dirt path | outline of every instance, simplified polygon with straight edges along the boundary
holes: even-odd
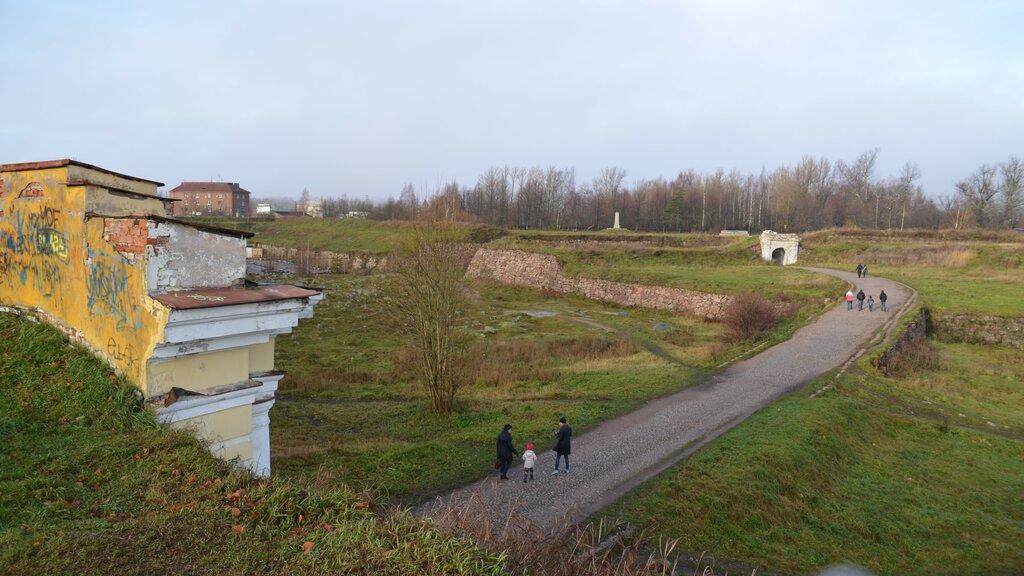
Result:
[[[796,332],[791,339],[774,346],[749,359],[734,364],[705,383],[653,401],[631,413],[609,420],[574,438],[572,449],[572,473],[551,477],[554,455],[548,450],[539,454],[536,481],[525,485],[521,480],[521,460],[510,470],[510,481],[499,481],[494,475],[422,505],[415,511],[428,517],[433,509],[454,497],[460,501],[474,496],[495,512],[493,518],[505,518],[512,509],[543,527],[553,527],[566,521],[578,522],[611,503],[642,482],[673,465],[773,401],[807,383],[816,376],[840,366],[863,351],[863,347],[881,331],[890,329],[897,314],[914,295],[905,285],[880,278],[857,279],[856,274],[809,267],[813,271],[840,278],[876,296],[882,288],[889,294],[889,312],[847,311],[845,301]],[[551,445],[551,439],[513,437],[518,447],[531,440],[544,449]]]

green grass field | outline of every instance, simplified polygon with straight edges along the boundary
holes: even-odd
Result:
[[[132,390],[101,361],[67,341],[56,329],[0,312],[0,421],[0,574],[150,575],[155,574],[207,575],[236,574],[505,574],[504,559],[482,551],[466,540],[449,538],[405,514],[373,511],[364,496],[325,480],[297,485],[280,478],[255,483],[246,474],[230,474],[225,463],[213,459],[192,436],[160,428],[150,413],[138,407]]]
[[[854,562],[884,574],[1013,574],[1024,565],[1024,444],[1024,351],[1005,347],[931,342],[938,360],[902,377],[886,377],[864,357],[836,382],[830,374],[759,413],[685,462],[640,487],[605,514],[622,517],[659,536],[679,539],[679,548],[788,572],[804,572],[828,563]],[[879,239],[823,233],[804,240],[801,260],[850,269],[864,261],[873,273],[903,281],[919,290],[922,304],[939,314],[955,312],[1020,316],[1024,294],[1020,244],[964,237],[911,236]],[[828,382],[834,386],[814,399],[809,396]]]
[[[563,240],[564,235],[528,234],[522,232],[490,242],[489,246],[512,248],[555,255],[568,275],[646,284],[672,286],[714,293],[735,294],[747,291],[757,292],[771,298],[787,298],[819,302],[826,298],[835,298],[844,291],[843,282],[793,267],[768,266],[761,262],[756,237],[734,239],[702,234],[638,235],[627,241],[619,241],[620,235],[610,235],[611,240],[593,240],[601,235],[581,235],[583,239]]]

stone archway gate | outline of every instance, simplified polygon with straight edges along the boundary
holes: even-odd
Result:
[[[777,233],[770,230],[764,230],[760,236],[761,256],[765,262],[774,263],[785,265],[795,264],[798,258],[799,238],[798,234],[787,234]]]

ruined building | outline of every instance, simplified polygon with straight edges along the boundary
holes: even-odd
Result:
[[[0,306],[30,311],[94,351],[141,390],[163,424],[195,431],[215,455],[234,461],[261,476],[270,473],[269,413],[282,372],[274,371],[274,338],[296,326],[300,318],[312,316],[312,306],[322,298],[320,291],[289,285],[261,285],[244,280],[247,233],[177,221],[168,215],[174,200],[157,196],[158,183],[70,160],[0,165]]]

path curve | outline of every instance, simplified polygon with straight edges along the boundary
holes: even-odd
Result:
[[[512,468],[509,481],[499,481],[494,475],[439,497],[420,506],[415,512],[428,518],[437,507],[474,498],[494,513],[491,519],[505,519],[513,511],[546,529],[580,521],[626,494],[631,489],[679,461],[782,396],[806,384],[816,376],[841,366],[863,351],[863,347],[885,328],[890,328],[898,314],[915,295],[912,288],[880,277],[856,278],[856,274],[828,269],[806,268],[812,271],[834,276],[876,296],[883,288],[889,296],[889,312],[847,311],[844,301],[794,333],[793,337],[743,361],[737,362],[706,382],[652,401],[632,412],[604,422],[573,439],[571,475],[550,476],[555,457],[549,449],[538,456],[535,482],[524,484],[521,480],[521,460]],[[535,440],[541,447],[551,443],[549,439]],[[518,446],[526,439],[515,438]]]

